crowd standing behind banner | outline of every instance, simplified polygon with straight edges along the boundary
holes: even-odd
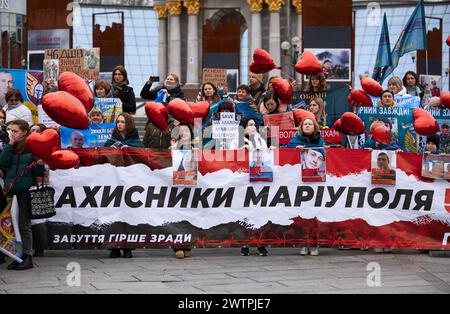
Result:
[[[161,130],[149,121],[146,126],[144,141],[141,142],[131,114],[136,113],[136,102],[133,88],[129,86],[127,70],[122,65],[113,69],[113,79],[110,85],[107,81],[97,81],[94,90],[96,98],[119,98],[123,106],[123,113],[115,117],[115,129],[104,145],[118,149],[129,147],[143,147],[160,150],[192,150],[197,144],[206,149],[227,149],[232,150],[244,148],[251,151],[270,148],[271,144],[261,135],[265,129],[263,116],[291,112],[294,104],[282,102],[273,87],[273,82],[277,77],[270,78],[265,88],[262,74],[249,73],[249,85],[239,85],[236,100],[226,96],[226,90],[221,89],[210,82],[203,82],[196,101],[206,101],[210,106],[210,113],[203,125],[203,143],[199,142],[193,126],[176,120],[170,115],[168,130]],[[0,100],[6,105],[5,110],[0,110],[0,151],[0,162],[7,187],[18,174],[17,167],[20,172],[37,159],[26,150],[24,142],[29,132],[42,132],[46,126],[32,124],[31,111],[22,104],[23,98],[19,91],[11,88],[12,84],[8,81],[5,88],[1,85]],[[321,130],[328,128],[326,104],[321,96],[329,90],[324,73],[310,75],[309,80],[303,91],[315,94],[304,109],[310,111],[316,119],[306,118],[296,123],[295,135],[289,142],[286,147],[303,150],[309,148],[321,149],[330,147],[321,136]],[[397,107],[396,98],[404,96],[419,97],[421,107],[433,109],[442,107],[438,97],[428,97],[425,88],[418,83],[418,75],[409,70],[402,80],[397,77],[391,77],[388,82],[388,89],[381,93],[378,105],[382,107]],[[20,230],[24,241],[25,257],[23,264],[15,262],[8,269],[32,269],[32,242],[30,218],[27,216],[26,193],[33,183],[33,174],[30,173],[18,180],[10,194],[18,196],[20,211]],[[170,73],[161,85],[151,88],[155,80],[152,76],[145,84],[140,94],[143,99],[158,102],[166,106],[176,98],[185,100],[178,75]],[[219,145],[214,141],[205,139],[212,137],[212,116],[213,112],[239,114],[241,127],[237,136],[225,145]],[[360,136],[344,135],[340,148],[364,148],[380,150],[401,150],[389,144],[382,144],[369,137],[363,145],[359,145]],[[448,125],[442,124],[441,134],[427,136],[425,148],[427,154],[442,154],[442,134],[444,134],[444,142],[448,144]],[[106,119],[99,107],[95,107],[88,113],[91,124],[103,124]],[[124,247],[111,249],[110,258],[124,257],[132,258],[131,249]],[[191,247],[175,247],[176,258],[190,257]],[[302,248],[301,255],[319,255],[318,245]],[[43,256],[43,244],[37,243],[35,255]],[[257,249],[261,256],[268,256],[266,248],[262,246]],[[241,254],[247,257],[250,253],[248,247],[242,247]],[[4,256],[0,252],[0,263],[4,263]],[[41,173],[43,164],[39,161]]]

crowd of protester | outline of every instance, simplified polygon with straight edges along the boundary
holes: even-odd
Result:
[[[271,77],[265,86],[262,74],[249,73],[249,85],[240,85],[235,96],[227,95],[226,91],[210,82],[203,82],[196,100],[208,102],[212,111],[220,112],[233,112],[241,115],[239,137],[219,144],[211,140],[205,140],[211,133],[211,121],[207,121],[202,128],[204,141],[199,143],[193,130],[194,126],[177,121],[174,117],[169,116],[169,132],[162,131],[149,121],[146,126],[143,142],[140,138],[132,115],[136,112],[136,98],[133,88],[129,86],[128,73],[122,65],[113,69],[112,82],[102,81],[95,82],[94,93],[97,98],[117,98],[121,100],[124,112],[116,117],[115,127],[111,137],[106,142],[105,147],[123,148],[130,147],[142,147],[160,150],[189,150],[199,147],[205,149],[265,149],[273,147],[272,143],[265,137],[264,116],[289,112],[293,110],[291,103],[283,103],[273,88],[272,82],[276,77]],[[44,175],[44,162],[31,155],[26,146],[26,140],[29,134],[43,132],[47,126],[33,123],[31,111],[24,105],[21,93],[15,89],[10,89],[5,96],[7,106],[0,110],[0,175],[4,180],[3,194],[9,198],[16,195],[19,205],[19,226],[24,246],[24,253],[23,263],[12,262],[7,269],[23,270],[32,268],[33,246],[35,256],[43,256],[45,245],[39,234],[39,230],[33,230],[30,217],[30,210],[26,192],[33,186],[35,178]],[[286,147],[301,149],[313,147],[329,147],[321,135],[321,130],[329,127],[324,99],[318,96],[327,91],[328,85],[324,74],[311,75],[303,91],[316,94],[306,109],[314,115],[315,119],[307,118],[296,125],[297,133]],[[395,76],[389,79],[386,90],[381,94],[379,106],[396,107],[395,97],[408,95],[420,97],[423,108],[441,108],[439,97],[433,96],[428,89],[419,84],[417,74],[409,70],[402,79]],[[142,88],[140,95],[143,100],[159,102],[165,105],[178,98],[186,100],[179,77],[171,72],[162,83],[155,86],[151,78]],[[357,136],[344,136],[340,148],[361,148],[391,150],[398,150],[398,147],[377,143],[369,138],[363,148],[358,146]],[[426,153],[440,154],[440,136],[434,135],[427,138]],[[95,108],[88,114],[91,124],[102,124],[105,119],[100,109]],[[132,249],[111,249],[110,258],[132,258]],[[190,247],[174,247],[176,258],[190,257]],[[315,256],[319,254],[318,247],[304,247],[301,251],[302,255],[310,254]],[[39,165],[23,176],[18,175],[35,161]],[[266,247],[260,247],[257,252],[264,257],[268,254]],[[243,247],[240,253],[244,256],[250,255],[249,247]],[[0,264],[5,263],[5,257],[0,252]],[[4,197],[2,206],[7,201]]]

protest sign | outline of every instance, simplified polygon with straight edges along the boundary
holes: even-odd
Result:
[[[93,48],[89,49],[51,49],[45,50],[45,60],[59,60],[59,73],[68,72],[72,72],[86,80],[90,81],[99,79],[100,71],[100,48]]]
[[[90,124],[89,129],[83,130],[77,130],[62,126],[60,129],[61,147],[64,148],[72,148],[76,149],[81,148],[87,148],[104,147],[106,141],[110,138],[115,127],[115,123],[106,123],[102,124]]]

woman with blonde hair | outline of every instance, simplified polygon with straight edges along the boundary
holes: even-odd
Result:
[[[104,123],[105,119],[104,115],[102,111],[99,107],[94,107],[89,113],[89,120],[91,124],[100,124]]]
[[[402,81],[399,77],[395,76],[392,76],[388,81],[388,89],[392,92],[394,96],[405,96],[407,93],[406,87],[404,87]]]

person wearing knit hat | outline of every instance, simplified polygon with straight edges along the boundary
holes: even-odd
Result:
[[[251,95],[254,101],[252,105],[256,108],[258,108],[260,103],[262,99],[262,95],[266,92],[265,87],[263,81],[263,75],[261,74],[250,73],[249,76],[249,84],[251,91]]]
[[[426,152],[432,154],[436,154],[436,155],[440,154],[439,150],[440,144],[440,137],[436,134],[433,135],[428,137],[427,136],[426,151]]]
[[[430,98],[426,106],[425,105],[425,109],[437,109],[441,107],[440,97],[434,97]]]

